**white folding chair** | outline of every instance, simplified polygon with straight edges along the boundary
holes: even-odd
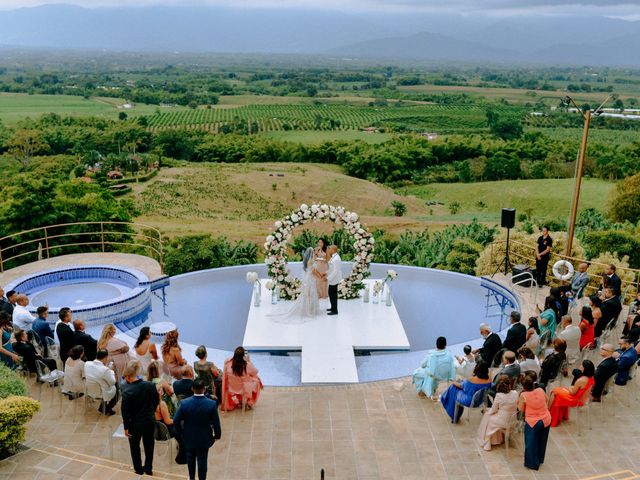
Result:
[[[107,402],[103,401],[102,388],[97,382],[86,379],[85,382],[84,401],[85,399],[85,417],[87,412],[89,403],[92,402],[99,402],[100,406],[99,408],[99,412],[101,415],[106,417],[106,410]]]
[[[115,431],[108,430],[108,441],[110,458],[113,460],[114,456],[114,449],[113,445],[114,439],[128,439],[125,435],[123,422],[116,427]]]
[[[486,406],[486,402],[488,393],[488,388],[484,388],[475,392],[471,400],[470,406],[466,406],[460,403],[456,399],[455,405],[454,412],[457,412],[458,408],[460,407],[470,410],[467,416],[467,420],[470,421],[471,415],[471,410],[478,410],[481,412],[484,407]],[[464,414],[464,410],[459,418],[459,422],[461,420]]]
[[[173,439],[171,436],[167,426],[163,422],[156,421],[155,424],[154,438],[157,443],[165,443],[168,448],[169,457],[167,458],[173,459]]]
[[[39,400],[41,400],[42,394],[42,389],[45,384],[52,388],[52,404],[53,402],[53,397],[56,385],[61,393],[62,380],[64,379],[64,372],[57,370],[50,370],[48,366],[43,361],[36,359],[37,378],[40,383]],[[62,396],[60,393],[61,409],[62,411]]]

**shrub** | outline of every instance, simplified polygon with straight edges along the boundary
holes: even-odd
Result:
[[[27,395],[27,386],[23,379],[19,377],[15,371],[0,363],[0,399],[14,395],[23,396]]]
[[[20,442],[24,440],[26,430],[25,425],[40,408],[40,403],[37,401],[28,397],[20,396],[10,396],[0,400],[0,458],[13,454]]]
[[[452,249],[447,256],[445,264],[443,266],[445,269],[470,275],[474,275],[476,262],[482,250],[482,245],[468,239],[458,239],[453,242]]]
[[[460,211],[461,207],[460,203],[456,201],[453,201],[449,206],[449,210],[452,215],[454,215],[458,213]]]
[[[613,193],[609,208],[609,215],[614,221],[621,222],[629,221],[633,223],[637,222],[640,217],[640,173],[618,183],[615,192]]]
[[[630,268],[640,268],[640,240],[634,235],[624,231],[608,230],[602,231],[595,231],[585,234],[582,243],[584,245],[586,254],[589,259],[595,257],[604,252],[611,252],[618,257],[629,257]]]
[[[394,211],[394,215],[398,217],[402,217],[406,213],[407,209],[406,205],[402,202],[394,200],[395,201],[392,201],[391,205]]]

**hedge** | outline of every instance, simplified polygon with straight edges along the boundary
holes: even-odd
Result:
[[[605,252],[612,252],[615,256],[620,257],[629,256],[629,266],[636,269],[640,267],[640,240],[633,234],[628,232],[616,230],[605,230],[587,233],[584,237],[582,243],[586,251],[587,258],[591,259]]]
[[[32,398],[21,396],[10,396],[0,400],[0,458],[3,458],[14,453],[19,444],[25,439],[26,424],[40,408],[40,403]]]
[[[0,399],[5,398],[12,395],[25,396],[27,395],[27,387],[25,381],[17,375],[15,371],[0,363]]]

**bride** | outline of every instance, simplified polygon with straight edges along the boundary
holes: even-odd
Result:
[[[320,310],[318,291],[318,280],[322,280],[323,275],[317,271],[314,250],[312,247],[308,247],[303,254],[303,268],[304,274],[301,287],[300,294],[294,302],[289,311],[274,316],[282,317],[274,321],[281,323],[289,323],[293,324],[308,321],[308,317],[314,317],[318,315]]]

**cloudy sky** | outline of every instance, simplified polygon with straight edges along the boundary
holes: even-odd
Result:
[[[422,11],[436,11],[450,13],[501,15],[541,14],[552,15],[581,14],[640,19],[640,0],[483,0],[0,0],[0,9],[10,9],[56,3],[72,4],[88,7],[118,6],[171,5],[206,5],[210,6],[221,5],[250,8],[255,7],[292,8],[311,8],[334,9],[346,11],[397,11],[401,12]]]

